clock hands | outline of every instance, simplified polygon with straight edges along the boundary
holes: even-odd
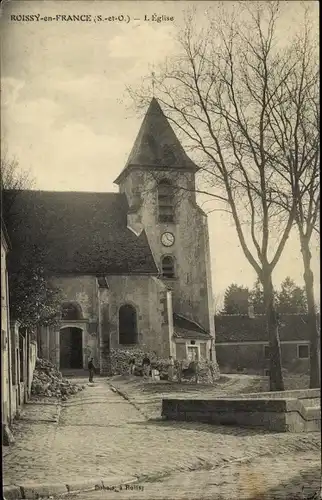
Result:
[[[172,246],[174,243],[175,239],[173,234],[169,232],[166,232],[162,234],[161,239],[161,243],[165,246]]]

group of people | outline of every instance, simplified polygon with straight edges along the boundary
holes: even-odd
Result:
[[[150,374],[151,375],[153,380],[157,380],[159,376],[159,371],[151,365],[151,361],[147,355],[143,358],[142,365],[142,369],[144,378],[149,378]],[[172,356],[169,357],[168,372],[168,380],[172,381],[174,377],[174,364],[175,366],[174,360]],[[136,362],[134,358],[131,358],[129,364],[129,371],[130,375],[134,375],[135,373],[136,366]]]
[[[146,354],[142,362],[142,369],[144,378],[149,378],[150,374],[153,380],[159,380],[159,371],[151,365],[151,361]],[[168,380],[173,381],[175,373],[175,362],[172,355],[171,357],[170,355],[168,363]],[[93,358],[90,358],[88,363],[89,377],[89,382],[93,383],[94,379],[94,374],[96,370],[94,364]],[[136,362],[135,358],[131,358],[129,362],[129,374],[134,376],[136,367]],[[177,365],[178,379],[182,380],[181,379],[181,371]]]
[[[151,362],[147,355],[143,359],[142,364],[143,377],[148,378],[150,374],[151,368]],[[129,362],[129,371],[130,375],[134,375],[137,366],[135,358],[131,358]]]

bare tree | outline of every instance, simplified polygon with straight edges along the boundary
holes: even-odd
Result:
[[[10,190],[14,190],[31,189],[34,184],[34,180],[31,176],[30,172],[21,168],[18,162],[15,158],[10,158],[5,147],[1,157],[1,182],[3,189]]]
[[[185,28],[179,39],[181,50],[180,55],[166,62],[153,77],[154,92],[165,112],[194,155],[200,168],[198,191],[211,197],[230,211],[243,252],[249,263],[255,271],[263,287],[268,336],[270,344],[270,390],[284,390],[282,371],[279,336],[272,279],[273,272],[281,256],[293,225],[296,213],[296,204],[291,195],[291,188],[279,169],[275,168],[272,160],[280,155],[280,137],[275,137],[270,126],[272,109],[276,106],[283,108],[283,102],[280,98],[280,90],[294,74],[294,60],[290,55],[296,51],[296,44],[292,39],[282,50],[277,41],[280,3],[276,2],[242,2],[230,16],[216,14],[206,30],[194,31],[193,16],[188,17]],[[139,90],[129,90],[139,105],[146,105],[151,95],[151,78],[147,78]],[[277,187],[283,188],[291,202],[287,211],[275,202]],[[289,97],[285,94],[285,107]]]
[[[29,171],[22,169],[16,159],[9,156],[5,147],[2,153],[0,165],[1,187],[1,212],[2,216],[8,218],[16,198],[21,190],[30,189],[34,186],[34,180]],[[3,195],[3,189],[7,194],[5,198]]]
[[[316,306],[314,294],[314,277],[311,266],[311,240],[315,232],[319,233],[320,186],[319,171],[320,156],[319,141],[319,73],[317,40],[312,35],[312,20],[309,15],[309,9],[305,8],[304,13],[304,28],[295,41],[295,50],[289,54],[291,62],[291,70],[289,76],[278,89],[277,94],[270,102],[269,126],[278,146],[272,158],[272,165],[279,170],[284,179],[282,185],[288,184],[289,190],[281,189],[281,185],[276,185],[275,203],[289,211],[292,210],[295,201],[295,224],[298,232],[303,262],[305,289],[306,293],[311,347],[310,352],[310,387],[320,387],[320,362],[319,330],[317,325]]]

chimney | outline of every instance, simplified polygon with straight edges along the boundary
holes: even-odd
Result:
[[[255,317],[254,311],[254,307],[253,305],[249,305],[248,308],[248,316],[250,319],[254,319]]]

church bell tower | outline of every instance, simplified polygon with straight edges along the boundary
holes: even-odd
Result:
[[[195,176],[198,168],[185,152],[157,101],[154,97],[150,104],[124,169],[115,181],[121,193],[125,193],[129,204],[128,217],[128,227],[138,235],[144,229],[147,235],[152,252],[159,271],[159,276],[173,292],[173,302],[174,312],[183,315],[199,324],[210,333],[214,334],[208,233],[207,218],[196,202],[195,193]]]

